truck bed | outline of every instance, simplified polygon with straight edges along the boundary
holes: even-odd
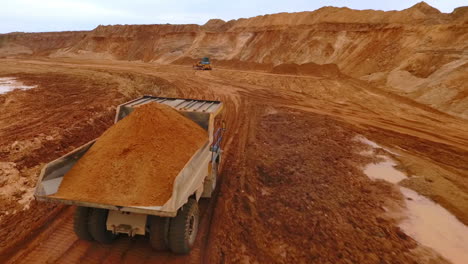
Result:
[[[137,213],[172,217],[176,215],[178,210],[187,200],[193,193],[201,194],[203,187],[204,180],[210,173],[208,169],[212,157],[210,149],[213,133],[209,131],[209,138],[201,148],[197,150],[179,173],[175,179],[171,198],[163,206],[126,206],[92,203],[83,201],[62,199],[50,196],[56,193],[62,181],[64,176],[74,165],[90,148],[94,144],[94,140],[55,160],[43,167],[39,179],[39,183],[35,191],[35,196],[37,200],[46,201],[53,201],[66,204],[123,211]],[[143,97],[118,106],[115,122],[117,122],[133,111],[133,107],[154,101],[167,104],[177,109],[184,115],[198,123],[207,130],[212,130],[209,124],[212,120],[212,115],[217,113],[222,106],[220,102],[216,101],[191,100],[187,99],[164,98],[148,96]]]

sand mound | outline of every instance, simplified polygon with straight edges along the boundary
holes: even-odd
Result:
[[[173,61],[172,64],[181,65],[191,65],[198,62],[201,58],[198,59],[194,58],[186,57],[182,57]]]
[[[137,108],[134,112],[108,129],[65,176],[55,197],[107,204],[126,206],[154,206],[163,205],[171,197],[174,179],[191,157],[207,140],[207,133],[194,122],[186,118],[170,107],[154,103],[150,103]]]
[[[293,74],[297,75],[299,73],[298,66],[300,65],[293,63],[286,63],[275,66],[271,71],[271,73],[280,74]]]
[[[291,63],[287,63],[285,64],[281,64],[274,67],[271,71],[271,73],[280,74],[304,75],[319,76],[331,76],[336,77],[341,74],[339,69],[336,64],[324,64],[322,65],[314,63],[299,64]]]
[[[223,30],[225,28],[223,28],[226,24],[227,23],[223,20],[219,19],[211,19],[203,25],[202,28],[207,31],[213,31],[218,32]]]
[[[228,60],[220,60],[212,59],[213,63],[215,67],[219,66],[229,68],[243,70],[249,70],[268,71],[272,69],[273,65],[269,63],[259,63],[248,61],[243,61],[234,59]]]
[[[461,7],[455,8],[451,15],[456,20],[460,21],[461,22],[465,22],[465,24],[468,20],[468,6],[465,6]]]
[[[241,61],[236,59],[226,60],[219,60],[210,58],[212,65],[216,68],[221,67],[233,69],[246,70],[265,71],[269,71],[273,68],[273,64],[269,63],[259,63],[248,61]],[[181,57],[171,62],[171,64],[182,65],[191,65],[199,61],[202,58]]]

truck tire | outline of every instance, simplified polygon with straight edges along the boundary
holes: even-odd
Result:
[[[213,178],[213,182],[212,193],[216,187],[218,179],[219,173],[219,163],[217,160],[214,164],[213,169],[215,172],[215,174]]]
[[[215,190],[216,186],[218,183],[218,179],[220,171],[221,154],[219,154],[215,161],[214,167],[215,173],[216,171],[213,181],[213,188],[212,193]]]
[[[220,167],[222,159],[222,155],[221,152],[220,152],[217,157],[215,161],[216,161],[216,173],[217,171],[216,175],[218,176],[220,172]]]
[[[150,216],[150,243],[153,249],[159,251],[163,251],[168,249],[167,242],[167,229],[168,219],[166,218],[161,217],[157,216]]]
[[[89,231],[91,235],[96,241],[104,244],[108,244],[112,242],[116,237],[112,232],[107,230],[106,225],[107,218],[108,214],[108,209],[93,208],[89,217],[88,226]]]
[[[74,231],[78,238],[82,240],[91,241],[93,241],[93,238],[89,231],[88,226],[88,224],[89,216],[91,212],[91,208],[78,206],[75,210],[74,219]]]
[[[170,220],[168,236],[169,247],[171,251],[177,254],[188,254],[194,244],[198,229],[199,217],[199,212],[198,205],[196,200],[191,198],[182,208],[178,210],[177,216]]]

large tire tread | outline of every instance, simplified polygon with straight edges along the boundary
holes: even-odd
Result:
[[[168,237],[169,249],[170,247],[171,251],[177,254],[187,254],[190,252],[192,245],[190,245],[186,226],[187,226],[187,222],[191,215],[195,215],[197,219],[197,224],[195,227],[195,233],[198,229],[198,221],[199,214],[197,201],[194,199],[190,199],[179,211],[176,217],[171,219],[169,228]]]
[[[88,225],[89,232],[96,241],[105,244],[109,244],[114,240],[116,236],[112,232],[107,230],[106,226],[108,211],[109,210],[97,208],[93,208],[89,218]]]
[[[156,216],[149,216],[150,218],[150,243],[153,249],[157,251],[163,251],[168,249],[167,241],[166,234],[167,236],[166,227],[166,221],[167,219],[162,217]]]
[[[92,236],[89,231],[88,226],[89,216],[93,208],[77,206],[75,210],[74,219],[74,231],[78,238],[82,240],[90,241],[94,240]]]

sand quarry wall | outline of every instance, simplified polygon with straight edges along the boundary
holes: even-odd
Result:
[[[468,62],[467,46],[468,40],[468,7],[457,8],[451,13],[443,13],[423,2],[401,11],[354,10],[347,8],[325,7],[312,12],[284,13],[234,20],[226,22],[218,19],[209,20],[205,25],[128,25],[100,26],[89,32],[68,32],[31,34],[17,33],[0,35],[0,58],[17,54],[47,55],[53,57],[70,57],[111,59],[150,62],[164,64],[171,63],[189,65],[195,60],[205,56],[212,58],[216,66],[281,73],[273,68],[283,64],[335,64],[343,73],[395,91],[448,113],[468,118],[468,110],[464,85]],[[335,67],[325,66],[321,71],[330,69],[334,77]]]
[[[205,56],[222,61],[237,61],[277,65],[285,63],[303,64],[307,63],[330,64],[337,64],[342,71],[353,76],[362,76],[377,72],[390,71],[398,66],[409,56],[422,50],[463,50],[468,42],[467,26],[468,8],[460,8],[449,14],[442,13],[423,2],[405,10],[397,11],[354,10],[346,8],[325,7],[312,12],[282,13],[235,20],[225,22],[218,19],[211,20],[202,26],[190,24],[186,25],[127,25],[99,26],[92,31],[44,33],[14,33],[0,35],[0,56],[11,56],[16,49],[18,53],[47,54],[53,57],[82,57],[91,56],[124,60],[136,60],[161,63],[172,63],[184,58],[196,59]]]

